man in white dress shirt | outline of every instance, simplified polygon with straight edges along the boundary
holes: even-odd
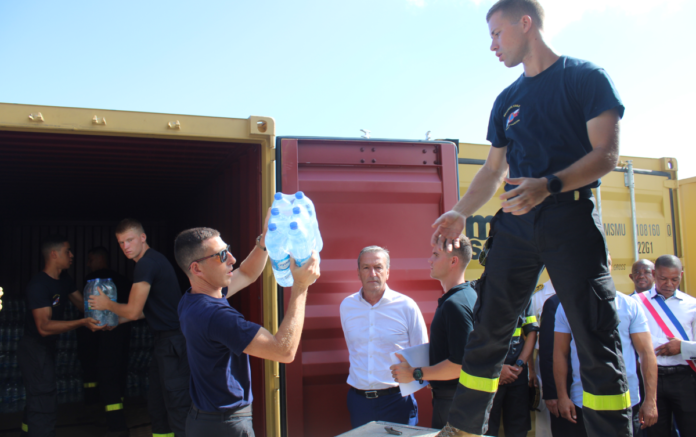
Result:
[[[678,290],[683,274],[683,269],[680,259],[672,255],[664,255],[657,258],[653,274],[655,281],[654,288],[634,296],[643,308],[647,317],[653,344],[656,350],[658,369],[657,397],[658,421],[656,425],[648,429],[648,436],[670,436],[670,432],[673,415],[682,436],[696,436],[696,374],[688,362],[693,355],[688,342],[693,342],[696,331],[696,299]],[[672,335],[668,336],[657,321],[658,317]],[[673,315],[677,323],[672,322],[669,312]],[[686,355],[681,354],[684,345],[684,351]]]
[[[390,258],[387,250],[378,246],[369,246],[362,250],[358,258],[358,274],[362,284],[361,290],[345,298],[340,307],[341,321],[349,352],[350,368],[347,382],[350,386],[347,401],[352,427],[356,428],[374,420],[414,425],[418,423],[417,404],[413,395],[402,397],[398,386],[391,374],[391,353],[428,342],[427,328],[420,310],[414,300],[389,288],[387,282],[389,275]]]

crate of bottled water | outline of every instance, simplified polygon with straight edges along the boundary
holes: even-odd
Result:
[[[318,253],[323,249],[323,241],[319,230],[317,217],[313,202],[303,192],[299,191],[291,195],[276,192],[273,203],[265,242],[271,261],[274,275],[278,284],[284,287],[292,286],[293,280],[290,270],[290,257],[292,256],[298,266],[303,265],[309,258],[313,249]]]
[[[110,278],[105,279],[94,279],[87,281],[84,290],[85,317],[92,317],[101,325],[107,324],[107,326],[114,327],[118,325],[118,316],[113,312],[106,310],[95,310],[90,307],[88,298],[93,295],[99,295],[100,291],[109,297],[114,303],[117,299],[116,286]]]

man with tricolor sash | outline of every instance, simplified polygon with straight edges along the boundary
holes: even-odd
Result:
[[[656,425],[648,429],[648,436],[670,436],[673,415],[682,436],[696,436],[696,366],[693,360],[693,342],[696,331],[696,299],[678,290],[683,274],[683,268],[680,259],[672,255],[663,255],[656,260],[654,273],[655,287],[636,296],[647,317],[653,345],[656,349],[658,369],[657,395],[658,421]]]

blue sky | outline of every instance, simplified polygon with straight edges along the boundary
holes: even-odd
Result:
[[[29,2],[0,1],[0,102],[247,118],[250,114],[275,117],[278,135],[359,136],[361,128],[370,130],[373,137],[423,139],[427,130],[436,138],[457,138],[466,142],[484,143],[489,113],[496,95],[522,72],[521,67],[506,69],[489,50],[490,40],[485,19],[491,0],[356,0],[348,2],[297,0],[219,1],[197,2],[143,0],[113,2],[36,0]],[[592,61],[609,71],[627,107],[622,126],[622,155],[678,158],[681,179],[696,176],[695,143],[689,129],[696,94],[692,82],[696,80],[692,30],[696,2],[689,0],[547,0],[547,39],[558,52]]]

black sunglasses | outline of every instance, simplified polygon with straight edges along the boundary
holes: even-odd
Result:
[[[202,261],[217,256],[219,257],[221,263],[225,263],[227,259],[229,252],[230,245],[227,245],[226,248],[217,253],[198,259],[192,261],[188,268],[190,268],[193,263]]]

